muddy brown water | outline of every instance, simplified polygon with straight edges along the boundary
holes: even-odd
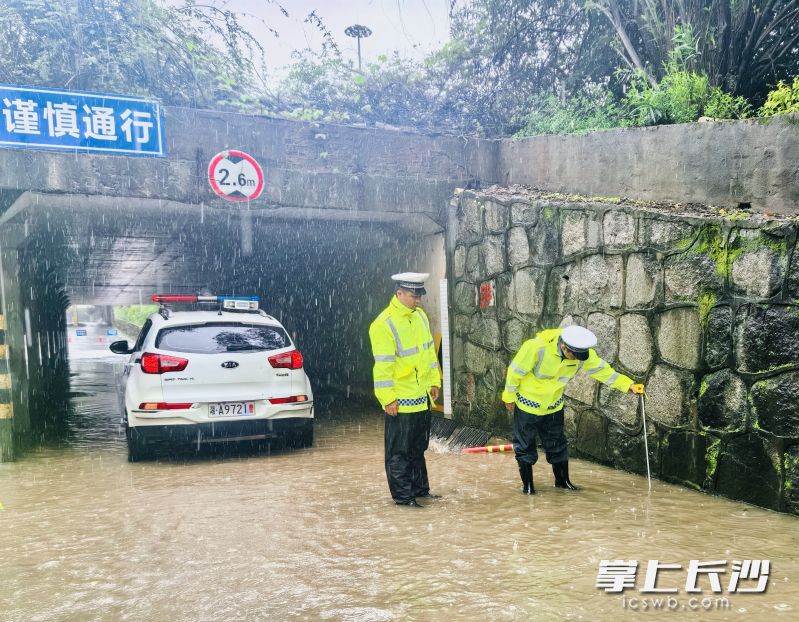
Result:
[[[324,407],[334,415],[319,416],[316,447],[304,450],[184,452],[152,462],[128,464],[112,391],[113,364],[108,360],[74,360],[73,411],[66,443],[34,450],[15,463],[0,463],[0,620],[26,622],[60,620],[208,621],[249,620],[611,620],[661,616],[673,620],[794,620],[799,618],[799,519],[658,482],[648,495],[645,478],[574,460],[571,479],[585,488],[577,494],[553,489],[551,471],[544,465],[535,468],[537,496],[522,496],[512,455],[457,455],[433,447],[427,457],[433,491],[445,495],[421,511],[392,505],[383,473],[382,420],[373,408],[348,409],[339,400]],[[741,594],[727,590],[734,560],[769,559],[771,567],[767,593]],[[595,587],[601,559],[638,560],[636,586],[614,595]],[[727,561],[720,594],[711,593],[707,576],[700,579],[701,594],[685,593],[689,561]],[[642,594],[648,559],[683,566],[659,572],[658,587],[679,589],[675,594]],[[661,598],[675,609],[657,609],[646,599]]]

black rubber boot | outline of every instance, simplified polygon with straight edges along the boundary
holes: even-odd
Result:
[[[568,460],[561,462],[552,464],[552,467],[555,478],[555,487],[570,490],[580,490],[580,488],[576,486],[570,481],[569,476]]]
[[[523,486],[522,494],[531,495],[535,494],[533,479],[533,468],[531,464],[519,461],[519,471]]]
[[[404,502],[396,501],[395,503],[400,506],[404,506],[416,508],[421,508],[425,507],[421,505],[414,499],[409,500],[411,501]]]

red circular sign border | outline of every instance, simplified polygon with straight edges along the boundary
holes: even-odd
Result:
[[[248,154],[244,152],[236,150],[225,150],[215,155],[210,162],[208,169],[208,173],[209,183],[216,194],[226,200],[238,202],[248,201],[252,201],[258,198],[262,192],[264,185],[264,174],[262,168],[254,158]],[[259,183],[252,196],[240,198],[231,197],[224,194],[216,182],[213,175],[214,168],[220,161],[229,155],[231,155],[243,158],[252,164],[258,174],[259,179]]]

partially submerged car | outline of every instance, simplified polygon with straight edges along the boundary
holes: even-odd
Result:
[[[306,447],[313,444],[314,403],[310,382],[303,368],[303,358],[281,323],[261,310],[257,297],[183,295],[154,295],[151,300],[160,304],[160,309],[146,320],[135,343],[131,346],[127,341],[116,341],[109,346],[113,353],[130,355],[120,379],[122,419],[126,432],[129,462],[151,456],[154,447],[168,441],[196,443],[198,449],[202,444],[238,441],[260,441],[279,438],[292,445]],[[165,305],[182,303],[211,304],[210,310],[174,311]]]

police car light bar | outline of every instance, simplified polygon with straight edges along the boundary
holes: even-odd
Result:
[[[152,302],[161,303],[187,303],[208,302],[212,303],[217,302],[222,303],[222,309],[243,310],[257,310],[260,299],[256,296],[243,297],[229,296],[197,295],[174,295],[156,294],[151,296]]]

